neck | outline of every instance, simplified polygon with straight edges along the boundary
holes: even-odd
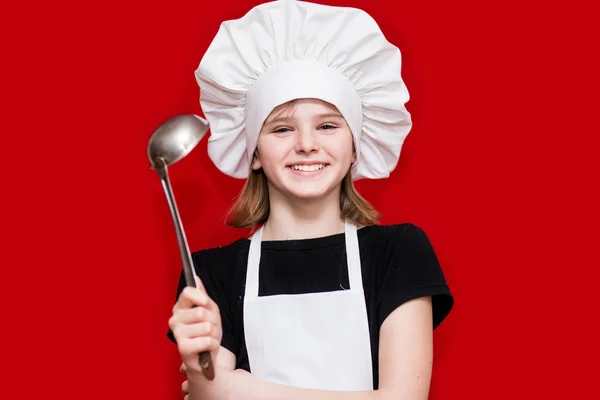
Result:
[[[333,191],[322,198],[311,200],[285,198],[275,191],[270,191],[270,214],[263,232],[263,240],[289,240],[322,237],[337,234],[344,232],[344,221],[341,216],[340,207],[340,189]]]

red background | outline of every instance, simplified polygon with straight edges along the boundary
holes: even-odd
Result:
[[[396,171],[387,181],[360,182],[358,188],[384,215],[383,223],[413,222],[424,229],[433,243],[457,302],[453,312],[435,333],[435,358],[431,399],[590,398],[597,368],[596,288],[598,277],[598,122],[598,35],[596,15],[585,4],[572,1],[555,8],[548,2],[417,1],[333,0],[322,3],[362,7],[378,21],[386,36],[403,50],[403,76],[412,95],[408,107],[415,120]],[[194,71],[222,20],[240,17],[259,1],[209,2],[198,0],[155,3],[132,1],[22,3],[2,6],[2,161],[2,345],[3,371],[0,397],[4,399],[58,396],[63,399],[180,399],[177,349],[165,335],[181,267],[174,232],[157,176],[149,168],[145,153],[148,137],[161,122],[178,113],[200,113]],[[192,250],[225,244],[245,234],[223,225],[224,214],[243,183],[221,175],[207,159],[205,139],[193,153],[171,169],[172,181]]]

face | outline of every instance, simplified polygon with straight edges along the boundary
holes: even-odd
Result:
[[[251,167],[255,170],[262,168],[269,182],[269,191],[276,191],[283,196],[300,199],[318,199],[339,190],[343,179],[354,161],[353,140],[351,132],[346,122],[336,108],[330,104],[316,99],[300,99],[277,107],[266,120],[258,138],[257,151]]]

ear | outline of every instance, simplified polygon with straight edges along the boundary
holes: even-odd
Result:
[[[259,157],[258,152],[258,150],[254,153],[251,165],[252,170],[256,171],[262,168],[262,164]]]

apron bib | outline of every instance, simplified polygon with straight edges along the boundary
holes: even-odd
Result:
[[[324,390],[351,391],[373,390],[371,347],[366,306],[363,290],[357,231],[356,225],[345,223],[345,238],[350,289],[331,292],[258,297],[259,275],[259,265],[261,256],[262,226],[252,237],[249,251],[244,304],[244,329],[251,373],[262,380],[291,386]]]

